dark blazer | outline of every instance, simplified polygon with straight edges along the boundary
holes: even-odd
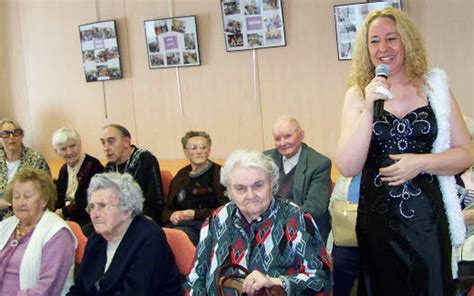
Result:
[[[85,153],[85,158],[77,175],[78,183],[78,187],[74,197],[75,203],[65,208],[65,198],[68,182],[68,177],[67,164],[63,164],[59,172],[57,183],[56,181],[57,195],[58,196],[55,207],[56,209],[61,208],[63,209],[63,215],[65,218],[76,222],[82,226],[90,222],[90,218],[85,210],[87,203],[87,190],[89,186],[91,178],[98,173],[102,173],[104,169],[103,165],[101,164],[99,160]]]
[[[134,218],[118,247],[107,272],[103,273],[106,261],[107,241],[101,236],[95,233],[89,237],[82,263],[74,284],[67,295],[90,295],[127,295],[140,296],[144,295],[157,296],[167,295],[172,296],[182,295],[182,289],[179,275],[172,252],[167,242],[164,232],[156,223],[141,215]],[[96,281],[101,290],[96,289]]]
[[[297,204],[304,210],[312,214],[313,218],[316,220],[328,211],[329,199],[329,193],[331,182],[331,161],[325,156],[319,153],[304,143],[302,143],[301,154],[295,171],[293,189],[293,201]],[[269,155],[276,163],[279,169],[283,169],[282,160],[282,156],[277,149],[271,149],[264,152],[264,154]]]

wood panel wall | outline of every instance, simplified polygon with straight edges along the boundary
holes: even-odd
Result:
[[[209,131],[213,140],[212,157],[223,160],[236,146],[263,149],[272,148],[271,128],[274,121],[280,114],[289,114],[298,118],[306,131],[306,143],[332,158],[339,133],[340,112],[351,62],[337,60],[333,12],[333,5],[349,1],[313,0],[284,0],[284,8],[287,42],[287,47],[227,53],[224,46],[222,22],[218,0],[2,0],[0,5],[0,116],[12,117],[20,121],[26,131],[25,144],[39,150],[49,159],[55,158],[50,142],[53,130],[65,125],[76,128],[82,134],[84,151],[103,159],[99,138],[102,126],[108,123],[116,122],[128,127],[136,144],[149,149],[162,159],[183,159],[179,139],[189,129]],[[427,0],[404,0],[406,10],[416,21],[425,37],[432,65],[446,69],[452,83],[452,89],[466,114],[474,116],[473,93],[473,24],[474,6],[472,0],[431,1]],[[148,70],[143,20],[168,17],[196,14],[202,65],[198,67]],[[124,79],[112,81],[85,83],[78,30],[78,25],[111,18],[117,21]]]

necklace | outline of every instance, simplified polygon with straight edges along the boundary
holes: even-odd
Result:
[[[15,230],[15,236],[10,243],[10,244],[12,247],[16,247],[19,243],[19,241],[24,234],[23,233],[21,229],[21,222],[19,222],[16,227]]]

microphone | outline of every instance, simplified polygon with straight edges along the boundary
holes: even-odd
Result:
[[[382,77],[386,79],[389,77],[390,73],[390,68],[385,64],[379,64],[375,69],[375,76],[380,77]],[[375,101],[374,106],[374,113],[375,117],[379,117],[382,116],[384,108],[384,100],[380,99]],[[389,91],[384,88],[384,90]]]

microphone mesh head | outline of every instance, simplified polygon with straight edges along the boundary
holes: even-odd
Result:
[[[390,68],[385,64],[379,64],[375,69],[375,76],[381,76],[386,78],[389,77],[390,73]]]

